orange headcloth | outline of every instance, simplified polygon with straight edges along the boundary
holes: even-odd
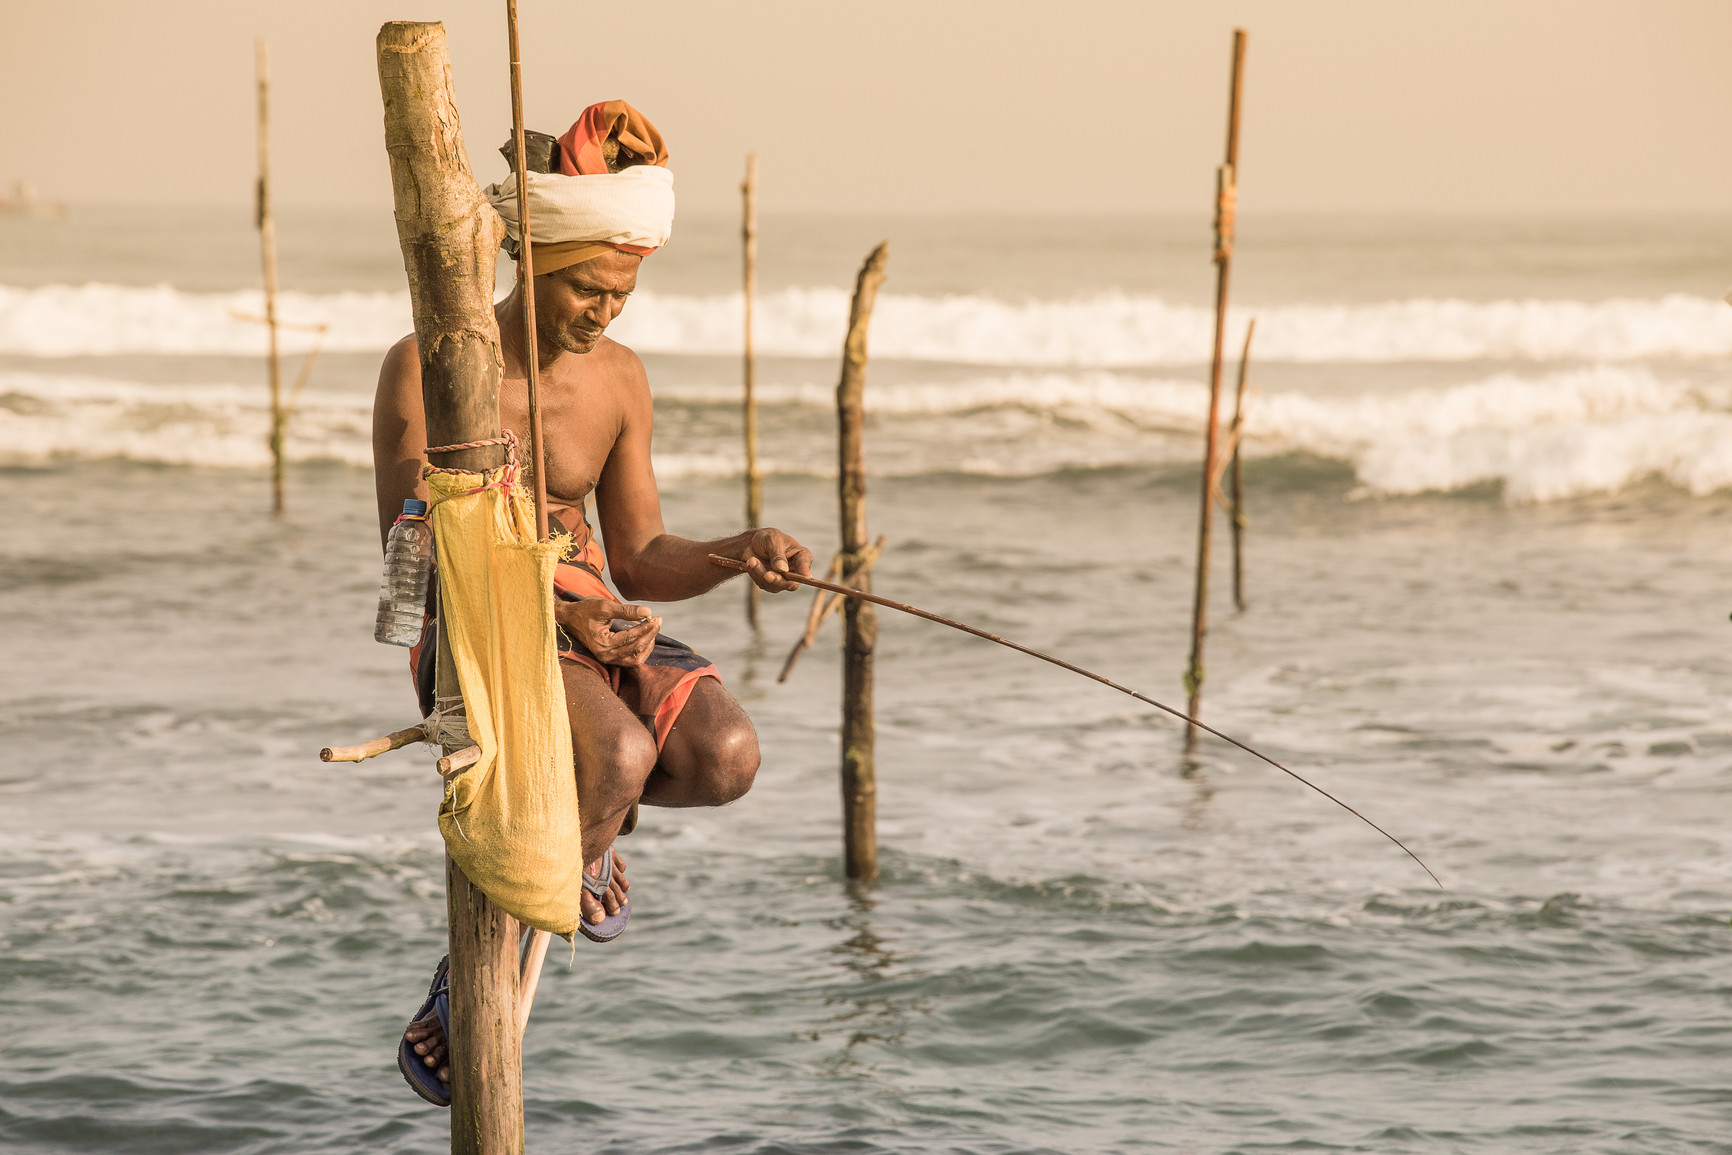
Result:
[[[669,156],[662,136],[643,114],[622,99],[591,105],[560,139],[560,171],[566,175],[600,175],[638,163],[667,168]],[[617,155],[608,157],[610,140],[617,143]]]

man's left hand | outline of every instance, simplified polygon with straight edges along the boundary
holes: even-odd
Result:
[[[755,531],[740,559],[746,564],[748,576],[761,588],[770,592],[785,592],[799,588],[797,584],[780,575],[787,573],[810,576],[813,553],[790,536],[775,528],[766,528]]]

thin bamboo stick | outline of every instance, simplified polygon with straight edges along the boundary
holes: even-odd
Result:
[[[778,682],[784,682],[803,651],[810,646],[815,639],[822,620],[829,611],[827,602],[831,595],[819,590],[814,596],[802,634],[791,649],[778,676]],[[834,581],[841,577],[842,555],[838,553],[832,557],[825,575],[827,580]]]
[[[792,648],[777,679],[778,683],[785,682],[802,653],[813,644],[822,625],[842,602],[837,595],[819,591],[809,612],[804,632]],[[856,566],[845,575],[841,571],[842,557],[839,553],[833,559],[827,573],[827,580],[838,580],[851,588],[856,588],[860,577],[869,573],[880,555],[887,539],[883,534],[860,555]]]
[[[265,301],[265,321],[268,332],[268,373],[270,396],[270,424],[268,442],[272,457],[272,513],[281,516],[285,510],[284,446],[285,416],[282,399],[277,311],[278,271],[274,215],[270,192],[269,151],[269,68],[267,43],[262,36],[255,41],[256,64],[258,173],[256,189],[256,225],[259,230]]]
[[[1270,757],[1178,710],[1095,672],[992,633],[911,605],[843,585],[790,573],[785,575],[789,581],[838,594],[848,599],[879,605],[946,626],[998,644],[1080,675],[1159,709],[1227,742],[1277,769],[1349,812],[1400,848],[1417,863],[1442,887],[1441,882],[1425,863],[1399,840],[1345,802]],[[708,558],[713,564],[735,570],[745,571],[745,562],[711,553]]]
[[[526,369],[535,511],[538,540],[545,540],[549,535],[543,432],[539,395],[539,367],[534,295],[532,238],[528,199],[529,174],[527,170],[517,6],[516,0],[506,0],[510,65],[510,79],[519,227],[518,280],[524,320],[523,344]]]
[[[756,365],[753,325],[757,280],[758,240],[757,204],[757,160],[754,152],[747,155],[745,177],[741,186],[743,215],[742,220],[744,325],[743,338],[743,420],[746,469],[746,527],[752,531],[760,527],[762,514],[762,480],[758,459],[758,415],[755,395]],[[761,591],[755,583],[747,582],[747,620],[754,630],[758,628]]]
[[[517,1013],[517,1031],[520,1042],[525,1033],[538,987],[540,976],[552,935],[540,929],[532,929],[526,953],[521,966]]]
[[[1248,325],[1239,363],[1236,386],[1234,414],[1231,427],[1232,440],[1231,457],[1230,499],[1233,559],[1233,595],[1236,608],[1242,612],[1246,607],[1243,591],[1243,541],[1246,524],[1243,499],[1242,447],[1245,393],[1250,350],[1257,320],[1253,317]]]
[[[877,874],[874,689],[873,672],[877,622],[870,603],[850,599],[845,608],[841,787],[843,796],[845,873],[850,880],[871,881]],[[837,397],[839,437],[839,485],[843,570],[856,569],[869,543],[865,503],[867,485],[863,449],[864,419],[863,396],[867,358],[867,333],[877,293],[884,280],[889,242],[883,242],[869,255],[860,270],[852,303]],[[860,589],[869,589],[870,575],[860,574]]]
[[[1247,37],[1244,28],[1234,32],[1225,164],[1217,170],[1214,261],[1217,268],[1215,322],[1210,379],[1210,397],[1207,421],[1193,613],[1192,645],[1185,681],[1188,693],[1187,715],[1193,719],[1199,714],[1203,681],[1213,506],[1217,480],[1218,429],[1224,337],[1234,236],[1239,131],[1244,57]],[[1194,751],[1199,731],[1194,722],[1186,731],[1185,752]]]

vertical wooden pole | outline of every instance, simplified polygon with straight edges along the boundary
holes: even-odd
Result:
[[[1234,33],[1225,163],[1217,171],[1214,262],[1217,268],[1216,308],[1200,512],[1198,553],[1194,597],[1192,645],[1185,681],[1188,694],[1188,715],[1198,718],[1204,674],[1204,647],[1207,630],[1207,603],[1213,505],[1217,474],[1218,426],[1224,339],[1234,227],[1238,146],[1246,31],[1238,28]],[[1185,750],[1193,751],[1201,731],[1194,726],[1187,726]]]
[[[282,395],[277,308],[278,276],[276,240],[273,208],[270,195],[268,90],[269,86],[268,51],[265,39],[259,36],[256,40],[257,133],[258,171],[256,191],[256,223],[260,236],[268,346],[268,376],[270,396],[270,424],[268,442],[272,457],[272,513],[281,516],[285,510],[284,449],[285,418]]]
[[[873,672],[877,624],[873,605],[850,597],[845,605],[841,789],[843,801],[845,870],[850,880],[872,881],[877,873],[874,689]],[[867,486],[863,452],[864,415],[863,404],[869,323],[877,294],[885,276],[888,241],[874,249],[860,269],[853,298],[837,396],[839,431],[839,486],[843,572],[859,569],[862,554],[869,546],[865,502]],[[870,591],[870,575],[862,571],[856,588]]]
[[[517,0],[507,0],[508,44],[520,245],[518,264],[518,282],[523,311],[523,342],[531,440],[530,463],[538,541],[549,536],[542,413],[539,403],[539,361],[535,306],[532,229],[528,198],[529,185],[523,109]],[[531,930],[529,950],[518,975],[519,989],[515,1017],[519,1041],[525,1030],[548,946],[548,931]]]
[[[758,462],[758,417],[755,396],[756,365],[753,328],[757,273],[758,241],[756,191],[757,187],[757,157],[752,153],[747,156],[745,178],[742,184],[743,212],[742,224],[744,321],[743,344],[743,418],[746,470],[746,525],[748,529],[760,528],[762,513],[762,482]],[[753,582],[747,582],[747,620],[754,630],[758,628],[761,591]]]
[[[516,0],[507,0],[508,43],[520,244],[518,279],[524,322],[523,344],[525,361],[531,442],[530,457],[538,540],[548,538],[547,494],[544,467],[544,443],[538,387],[539,369],[535,309],[532,234],[528,202],[529,175],[527,171],[517,8]]]
[[[399,238],[410,286],[429,445],[456,444],[499,437],[498,400],[502,358],[492,300],[497,251],[505,230],[476,185],[463,144],[443,25],[394,21],[381,27],[377,53]],[[517,1028],[519,967],[518,926],[447,860],[451,1003],[449,1046],[452,1077],[451,1149],[455,1155],[518,1155],[523,1149],[520,1035]],[[503,463],[502,446],[486,445],[441,455],[441,466],[481,471]],[[435,694],[447,702],[460,694],[442,638]]]
[[[1248,325],[1238,369],[1234,415],[1231,428],[1234,432],[1233,451],[1231,459],[1230,494],[1233,560],[1233,595],[1236,608],[1242,612],[1246,607],[1243,592],[1243,538],[1246,525],[1243,501],[1242,455],[1245,387],[1247,379],[1249,353],[1257,321],[1253,317]]]

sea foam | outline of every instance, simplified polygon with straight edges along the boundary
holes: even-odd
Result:
[[[1360,304],[1248,305],[1233,311],[1229,340],[1235,347],[1250,316],[1258,320],[1255,357],[1259,362],[1362,363],[1413,361],[1619,361],[1732,356],[1732,309],[1711,298],[1674,295],[1651,299],[1466,301],[1419,299]],[[888,294],[881,296],[869,336],[873,357],[999,366],[1102,368],[1197,364],[1209,356],[1213,321],[1207,309],[1146,297],[1111,293],[1065,301],[1011,301],[976,295],[925,297]],[[173,288],[88,284],[20,288],[0,285],[0,353],[48,357],[124,354],[255,355],[265,350],[263,327],[247,318],[263,311],[259,292],[191,293]],[[742,299],[739,295],[689,296],[639,291],[609,332],[642,353],[732,355],[740,349]],[[351,352],[384,350],[412,328],[406,292],[286,293],[279,300],[280,317],[297,325],[328,325],[323,348]],[[755,319],[758,351],[763,355],[832,358],[839,352],[849,301],[841,288],[794,288],[763,295]],[[315,343],[314,334],[296,327],[283,332],[283,348],[300,353]]]
[[[1648,367],[1604,365],[1534,374],[1499,373],[1444,387],[1334,396],[1281,391],[1253,397],[1247,420],[1246,452],[1255,458],[1300,452],[1349,463],[1366,495],[1404,495],[1495,483],[1510,501],[1547,501],[1620,488],[1655,475],[1699,495],[1732,485],[1732,396],[1664,378]],[[882,430],[875,438],[875,473],[1008,475],[1120,466],[1169,466],[1195,459],[1207,394],[1197,381],[1085,373],[1010,373],[954,382],[889,384],[868,389],[868,406]],[[266,464],[264,389],[257,385],[157,385],[43,373],[0,371],[0,465],[29,465],[60,459],[117,459],[184,465],[255,467]],[[655,461],[658,476],[668,481],[732,476],[741,470],[732,429],[715,424],[724,406],[730,423],[739,395],[733,385],[662,390],[658,407],[684,412],[703,427],[680,435],[678,422],[665,422]],[[828,385],[763,386],[765,454],[770,472],[821,477],[833,468],[824,435],[834,398]],[[371,465],[369,397],[309,390],[296,412],[287,443],[290,458]]]

